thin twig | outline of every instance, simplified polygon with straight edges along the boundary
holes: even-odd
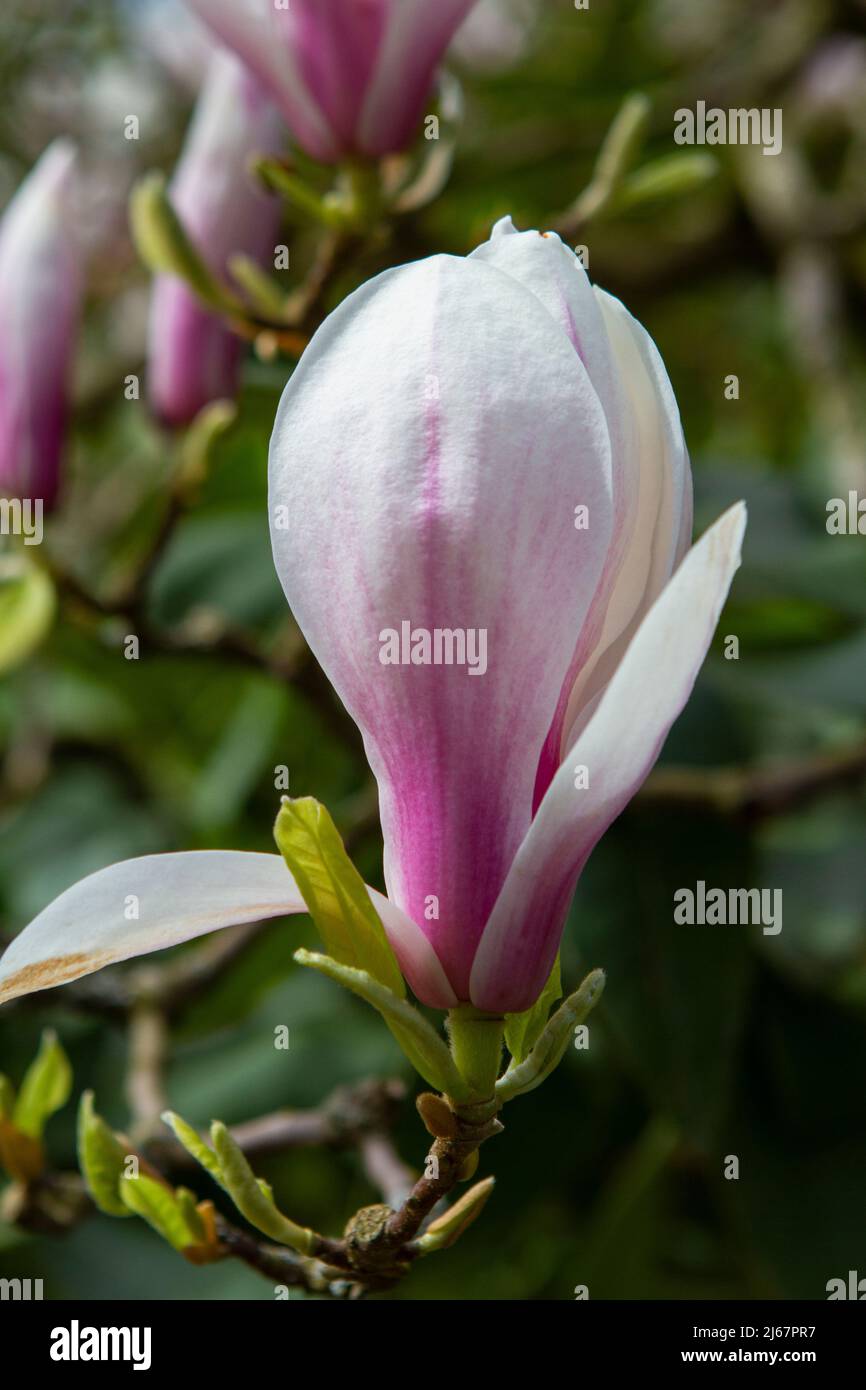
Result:
[[[398,1253],[414,1239],[440,1202],[451,1192],[460,1179],[460,1174],[466,1162],[477,1149],[481,1141],[457,1139],[436,1139],[431,1148],[427,1160],[435,1159],[437,1168],[435,1176],[423,1176],[418,1179],[403,1203],[390,1217],[387,1224],[388,1237]]]
[[[866,740],[839,751],[814,754],[795,761],[757,768],[688,768],[664,767],[656,769],[636,798],[639,805],[663,805],[710,810],[721,814],[752,820],[785,813],[837,789],[859,785],[866,777]]]
[[[364,1171],[371,1184],[381,1193],[382,1200],[389,1206],[397,1210],[406,1201],[416,1180],[416,1173],[400,1156],[388,1135],[379,1131],[360,1135],[358,1145],[359,1153]]]
[[[238,1259],[273,1282],[279,1287],[298,1287],[314,1293],[326,1293],[332,1297],[347,1297],[351,1295],[351,1285],[346,1281],[345,1270],[330,1268],[318,1260],[302,1256],[287,1248],[263,1242],[235,1226],[219,1214],[216,1224],[220,1246],[224,1254]]]
[[[126,1083],[126,1095],[132,1118],[130,1135],[134,1143],[143,1143],[153,1133],[161,1128],[161,1116],[167,1106],[164,1079],[169,1047],[169,1033],[167,1020],[153,993],[158,987],[158,970],[148,969],[147,973],[137,971],[138,979],[133,988],[134,1001],[129,1016],[128,1047],[128,1063]]]
[[[406,1093],[405,1084],[398,1078],[385,1079],[369,1078],[350,1086],[339,1086],[318,1107],[298,1110],[283,1109],[231,1127],[231,1135],[250,1159],[301,1147],[347,1148],[356,1146],[368,1134],[383,1135],[393,1124]],[[160,1163],[176,1168],[193,1167],[195,1162],[178,1142],[163,1132],[153,1137],[148,1146],[148,1154]]]

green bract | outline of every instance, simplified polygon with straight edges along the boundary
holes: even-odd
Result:
[[[605,982],[604,972],[598,969],[591,972],[582,983],[579,989],[566,1000],[547,1023],[528,1056],[518,1064],[513,1063],[496,1085],[496,1097],[501,1103],[532,1090],[542,1083],[558,1064],[563,1055],[574,1028],[586,1018],[601,996]]]
[[[204,1242],[205,1233],[191,1194],[182,1189],[176,1191],[143,1173],[137,1177],[122,1178],[119,1189],[120,1197],[128,1210],[144,1219],[175,1249],[181,1252]]]
[[[532,1049],[546,1024],[553,1004],[562,996],[560,960],[558,953],[553,969],[545,987],[535,1004],[522,1013],[506,1015],[505,1042],[511,1055],[517,1063],[522,1062]]]
[[[275,840],[292,873],[330,956],[341,964],[364,971],[399,997],[405,996],[406,987],[384,930],[360,876],[346,853],[343,843],[326,808],[313,798],[287,799],[283,801],[275,826]]]

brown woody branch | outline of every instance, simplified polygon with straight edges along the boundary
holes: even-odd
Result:
[[[755,768],[690,768],[660,767],[653,772],[636,798],[638,804],[700,809],[749,820],[785,813],[835,790],[858,786],[866,779],[866,744],[866,739],[842,750],[815,754],[785,763]]]
[[[231,1135],[249,1158],[260,1157],[300,1147],[349,1148],[360,1146],[363,1140],[374,1135],[381,1138],[393,1125],[406,1092],[405,1084],[397,1078],[382,1080],[370,1078],[351,1086],[339,1086],[319,1107],[297,1110],[280,1110],[231,1127]],[[183,1147],[169,1136],[162,1134],[149,1142],[148,1154],[161,1164],[177,1168],[195,1167],[195,1162]]]

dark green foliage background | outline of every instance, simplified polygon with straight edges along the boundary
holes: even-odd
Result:
[[[599,964],[609,975],[587,1053],[570,1052],[554,1078],[506,1112],[507,1133],[483,1150],[481,1169],[499,1180],[484,1217],[452,1252],[421,1264],[392,1298],[568,1299],[584,1283],[594,1298],[824,1297],[827,1279],[866,1269],[866,803],[862,789],[832,789],[805,805],[757,821],[636,801],[597,848],[576,895],[562,958],[568,986]],[[853,455],[865,495],[863,306],[866,293],[866,95],[860,93],[859,136],[839,116],[811,117],[803,76],[830,35],[866,44],[866,11],[861,4],[782,0],[778,3],[594,0],[586,13],[552,0],[528,60],[502,76],[464,75],[468,112],[451,183],[436,204],[403,224],[335,289],[334,300],[379,267],[442,249],[465,253],[506,210],[523,226],[541,226],[585,185],[600,140],[624,94],[639,86],[654,99],[650,156],[672,153],[673,110],[696,101],[784,108],[786,150],[798,150],[828,201],[857,210],[845,234],[824,238],[808,203],[781,234],[756,208],[737,150],[719,149],[720,176],[700,191],[589,227],[590,272],[647,323],[663,354],[679,399],[695,469],[697,531],[741,495],[751,508],[745,560],[695,696],[669,739],[662,763],[707,767],[788,761],[855,744],[866,732],[866,539],[826,536],[824,511]],[[9,936],[67,884],[108,862],[157,850],[225,846],[271,849],[275,764],[289,765],[292,794],[314,793],[350,831],[369,778],[357,746],[341,746],[321,709],[285,683],[225,659],[143,652],[140,662],[123,661],[112,627],[89,629],[65,612],[39,653],[0,687],[2,927]],[[233,972],[189,1008],[177,1028],[168,1083],[172,1105],[193,1122],[237,1121],[283,1105],[315,1105],[334,1085],[374,1073],[409,1075],[378,1017],[326,981],[294,967],[291,950],[314,939],[307,920],[272,924]],[[168,449],[143,407],[124,402],[108,326],[116,294],[146,280],[119,230],[117,255],[93,289],[86,354],[92,385],[77,422],[69,499],[50,542],[87,587],[110,592],[145,553],[158,521]],[[238,423],[224,440],[200,505],[176,532],[151,586],[150,619],[164,628],[214,609],[266,647],[286,624],[285,605],[271,565],[265,511],[267,438],[289,363],[250,364]],[[272,1298],[268,1283],[235,1263],[192,1269],[139,1222],[98,1217],[58,1240],[0,1229],[0,1275],[44,1277],[46,1297]],[[45,143],[45,117],[32,93],[57,70],[84,77],[124,42],[112,7],[13,4],[3,19],[1,149],[9,187]],[[81,1087],[92,1086],[105,1117],[123,1126],[125,1038],[112,1024],[69,1011],[59,990],[0,1012],[0,1068],[18,1080],[46,1023],[58,1028]],[[351,1154],[297,1152],[262,1165],[285,1211],[333,1233],[372,1193]],[[672,924],[672,893],[696,882],[783,889],[784,931],[774,938],[745,927],[683,927]],[[796,319],[796,257],[819,254],[838,299],[830,330],[836,355],[828,377],[816,357],[818,328]],[[52,1121],[48,1140],[56,1167],[73,1164],[73,1105]],[[371,881],[380,882],[379,832],[369,827],[355,844],[356,863]],[[410,1105],[397,1137],[404,1156],[420,1166],[426,1139]],[[169,167],[186,119],[180,100],[173,128],[153,156]],[[300,268],[311,254],[310,230],[286,232]],[[740,635],[740,661],[722,659],[725,633]],[[275,1025],[291,1028],[289,1053],[273,1049]],[[726,374],[740,376],[740,400],[723,398]],[[728,1154],[740,1156],[739,1182],[722,1178]]]

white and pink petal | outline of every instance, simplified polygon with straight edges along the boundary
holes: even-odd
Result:
[[[403,0],[399,3],[387,3],[387,17],[374,68],[359,117],[357,147],[359,152],[374,157],[401,150],[410,142],[424,114],[437,68],[456,31],[476,0]]]
[[[619,557],[610,590],[605,599],[601,626],[591,650],[585,653],[569,694],[563,727],[560,756],[586,722],[598,697],[611,676],[646,612],[661,592],[688,547],[691,536],[691,472],[676,400],[659,352],[647,331],[615,297],[597,288],[594,292],[603,318],[625,396],[635,457],[630,484],[632,491],[628,548]]]
[[[743,503],[729,510],[692,548],[638,629],[587,724],[553,780],[514,861],[482,936],[471,973],[470,998],[479,1009],[517,1012],[532,1005],[544,985],[553,964],[572,892],[582,869],[597,841],[638,789],[658,757],[669,730],[688,699],[716,627],[732,578],[738,566],[746,516]],[[589,786],[574,774],[579,767],[588,770]]]
[[[208,26],[218,39],[236,54],[265,86],[283,114],[298,143],[317,160],[332,161],[339,158],[342,152],[339,137],[305,86],[291,43],[291,33],[286,24],[287,15],[269,0],[187,0],[188,4]]]
[[[224,928],[307,912],[307,907],[281,855],[238,851],[193,851],[138,857],[111,865],[82,879],[60,894],[14,939],[0,959],[0,1003],[77,979],[115,963],[162,950]],[[403,971],[420,998],[433,1007],[448,1008],[456,1001],[437,959],[421,930],[375,889],[366,888]]]

